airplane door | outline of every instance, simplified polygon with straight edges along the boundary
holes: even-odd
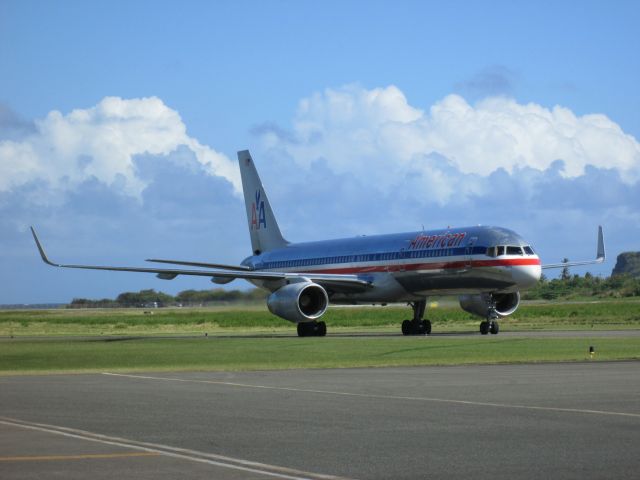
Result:
[[[465,252],[465,270],[470,270],[472,267],[472,262],[473,248],[475,245],[478,239],[478,237],[471,237],[467,243],[467,244]]]

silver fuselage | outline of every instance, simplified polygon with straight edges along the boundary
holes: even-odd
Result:
[[[453,295],[514,292],[530,288],[540,279],[541,265],[538,257],[521,237],[513,231],[499,227],[473,227],[370,236],[292,244],[244,259],[243,264],[259,271],[353,274],[372,283],[373,287],[363,292],[329,292],[332,303],[370,303],[411,301],[434,295]],[[491,254],[489,249],[498,246],[520,247],[520,253],[510,254],[505,249],[501,255]],[[256,285],[273,291],[280,287],[282,283],[259,280],[251,280]]]

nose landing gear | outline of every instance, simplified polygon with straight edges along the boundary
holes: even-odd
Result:
[[[495,335],[499,333],[499,327],[498,320],[499,316],[496,311],[495,299],[494,301],[493,298],[487,312],[487,320],[480,323],[480,333],[483,335],[490,333]]]
[[[426,307],[426,299],[420,301],[414,302],[410,304],[413,310],[413,320],[403,320],[401,328],[403,335],[427,335],[431,333],[432,326],[430,321],[423,318]]]

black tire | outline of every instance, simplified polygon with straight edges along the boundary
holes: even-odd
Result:
[[[428,320],[423,320],[423,325],[426,336],[427,335],[431,334],[432,329],[432,325],[430,321]]]
[[[485,321],[484,321],[480,323],[480,332],[482,335],[486,335],[489,333],[490,325],[489,327],[489,322]]]
[[[407,320],[403,320],[401,328],[403,336],[404,335],[411,335],[412,333],[412,326],[411,321]]]
[[[324,321],[321,321],[317,323],[317,335],[322,337],[326,336],[327,329],[326,324]]]
[[[306,337],[307,335],[307,331],[306,324],[304,323],[298,323],[297,326],[297,333],[299,337]]]
[[[494,335],[499,333],[499,325],[497,321],[493,321],[490,323],[490,327],[489,330],[491,334],[495,334]]]
[[[411,323],[412,334],[415,335],[424,335],[424,330],[423,326],[422,321],[418,320],[413,320]]]

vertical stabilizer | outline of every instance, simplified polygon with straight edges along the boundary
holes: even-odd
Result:
[[[253,254],[257,255],[263,252],[286,246],[288,242],[283,238],[270,205],[269,201],[250,154],[248,150],[238,151],[238,158],[242,182]]]

